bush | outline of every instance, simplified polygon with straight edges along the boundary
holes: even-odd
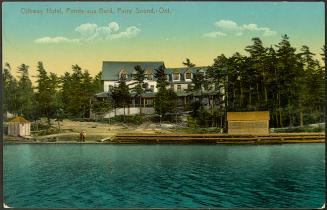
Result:
[[[293,133],[310,132],[324,132],[325,130],[324,126],[320,126],[314,127],[305,126],[303,127],[296,127],[280,128],[275,128],[273,132],[278,133]]]
[[[111,117],[111,122],[112,122],[129,123],[138,125],[143,123],[144,121],[144,120],[143,116],[138,115],[134,115],[130,116],[131,115],[122,116],[124,115],[118,115],[120,116],[116,116],[112,118]]]
[[[46,130],[50,128],[51,127],[47,124],[37,123],[32,123],[31,126],[31,131]]]

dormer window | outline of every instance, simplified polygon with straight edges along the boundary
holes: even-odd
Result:
[[[128,77],[128,72],[124,69],[122,69],[119,74],[119,79],[127,79]]]
[[[145,79],[148,80],[153,80],[153,75],[151,74],[145,74]]]
[[[203,76],[205,75],[203,74],[205,74],[203,70],[200,70],[198,73]]]
[[[179,81],[180,79],[180,74],[178,73],[173,73],[173,80],[175,81]]]
[[[147,80],[153,80],[153,74],[152,69],[148,68],[149,69],[146,69],[144,73],[146,81]]]
[[[192,72],[191,71],[187,71],[185,74],[185,80],[190,80],[188,81],[192,80]]]

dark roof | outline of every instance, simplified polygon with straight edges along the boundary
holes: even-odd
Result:
[[[158,68],[159,66],[164,65],[163,61],[146,62],[140,61],[103,61],[102,70],[102,80],[118,80],[119,78],[119,73],[121,69],[125,69],[128,73],[128,80],[132,79],[130,75],[135,71],[135,66],[139,65],[143,68],[145,69],[149,68],[153,70]]]
[[[148,62],[140,61],[103,61],[102,70],[102,80],[119,80],[119,72],[123,69],[125,69],[128,73],[129,74],[127,80],[131,80],[132,79],[131,74],[135,73],[135,66],[139,65],[146,70],[148,68],[154,71],[160,66],[165,64],[164,63],[163,61],[152,61]],[[190,70],[193,73],[197,73],[195,72],[203,70],[202,71],[206,72],[208,67],[206,66],[202,66],[198,67],[194,67],[188,68],[190,67],[172,68],[166,68],[165,70],[166,74],[170,74],[178,72],[179,73],[183,75],[185,72]]]
[[[189,70],[193,73],[196,73],[197,71],[201,71],[201,70],[205,72],[207,71],[208,67],[206,66],[203,66],[199,67],[188,67],[172,68],[166,68],[166,74],[170,74],[178,72],[182,74],[183,74],[187,71]]]

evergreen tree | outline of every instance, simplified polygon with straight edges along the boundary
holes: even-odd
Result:
[[[266,109],[268,105],[267,81],[267,75],[265,63],[266,57],[266,50],[263,46],[261,39],[257,37],[256,37],[252,39],[254,45],[246,46],[245,51],[249,52],[250,56],[251,67],[252,71],[251,75],[254,80],[252,81],[251,88],[253,87],[255,90],[255,95],[254,99],[256,106],[254,107],[263,107],[263,109]]]
[[[18,114],[20,114],[24,116],[24,117],[28,119],[33,120],[35,119],[35,105],[34,94],[31,80],[30,80],[28,72],[29,66],[22,64],[22,65],[18,67],[18,71],[20,74],[20,78],[18,82],[18,87],[19,91],[17,92],[18,106]]]
[[[42,62],[38,62],[37,67],[37,73],[38,71],[37,79],[36,84],[37,82],[37,91],[35,94],[36,102],[37,104],[38,116],[43,116],[47,118],[47,121],[50,127],[50,119],[53,115],[54,103],[53,93],[53,88],[50,83],[50,79],[44,67]]]
[[[103,92],[103,81],[102,78],[101,80],[102,74],[101,70],[98,74],[97,73],[93,80],[93,92],[96,93]]]
[[[80,97],[81,109],[83,118],[88,118],[90,115],[90,105],[91,101],[90,100],[92,96],[94,93],[94,88],[92,82],[92,78],[88,71],[86,70],[85,70],[82,75],[81,84],[81,93]]]
[[[141,98],[142,100],[142,95],[145,91],[145,85],[144,80],[145,78],[144,69],[140,68],[142,67],[138,65],[136,67],[135,65],[135,70],[136,74],[133,75],[133,79],[136,80],[136,84],[134,88],[132,89],[135,91],[136,95],[137,98],[138,96],[139,101],[140,113],[141,115],[141,109],[142,103]]]
[[[9,63],[5,63],[5,67],[3,70],[3,96],[3,113],[10,112],[8,113],[14,114],[18,114],[18,100],[17,96],[18,92],[18,84],[16,79],[12,76],[11,72],[11,68]]]
[[[197,66],[195,64],[191,63],[190,59],[188,58],[187,57],[185,62],[183,62],[184,67],[185,66],[191,68]]]
[[[129,90],[129,88],[126,83],[126,79],[123,77],[121,77],[118,83],[118,87],[114,87],[113,91],[112,92],[112,96],[114,103],[115,108],[123,108],[124,110],[124,120],[125,118],[126,113],[125,112],[125,108],[128,107],[131,101],[131,96]]]
[[[303,75],[301,64],[298,59],[298,57],[295,53],[296,49],[292,47],[289,41],[289,37],[283,34],[281,42],[276,45],[277,49],[276,54],[278,59],[277,70],[279,72],[279,76],[278,80],[281,90],[279,98],[280,104],[282,109],[279,110],[280,118],[280,124],[282,127],[286,124],[289,126],[295,126],[295,116],[298,115],[298,108],[299,96],[301,93],[297,90],[301,89],[301,85],[298,81],[302,74]],[[285,115],[285,118],[282,116]]]
[[[172,112],[176,112],[176,108],[177,104],[176,103],[177,97],[176,93],[172,90],[171,89],[167,89],[167,85],[169,84],[166,78],[165,69],[163,65],[162,65],[155,70],[155,72],[154,76],[157,80],[157,85],[158,91],[156,94],[154,107],[157,114],[158,114],[162,117],[165,118],[167,113]]]

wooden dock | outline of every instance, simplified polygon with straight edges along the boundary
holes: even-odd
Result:
[[[267,135],[246,135],[212,134],[141,134],[143,133],[135,134],[125,134],[119,134],[107,141],[109,143],[132,144],[142,143],[157,144],[176,144],[174,143],[191,144],[197,143],[202,144],[271,144],[294,143],[325,143],[325,133],[275,133]]]

